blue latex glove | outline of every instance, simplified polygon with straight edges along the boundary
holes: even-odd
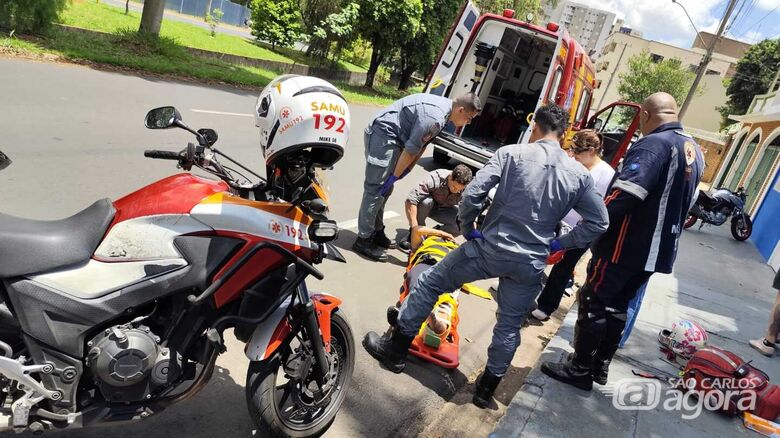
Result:
[[[550,243],[550,253],[555,253],[564,249],[560,242],[556,239],[553,239]]]
[[[470,231],[464,236],[466,239],[468,241],[476,239],[484,239],[484,237],[481,232],[475,229],[474,229]]]
[[[381,188],[380,191],[381,196],[386,197],[389,193],[393,186],[395,182],[399,180],[399,177],[394,176],[396,175],[391,174],[384,183]]]

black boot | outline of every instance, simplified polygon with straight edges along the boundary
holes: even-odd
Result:
[[[619,347],[626,321],[622,319],[626,314],[620,314],[608,313],[607,318],[606,329],[602,340],[597,349],[592,366],[593,381],[601,385],[606,385],[608,378],[608,370],[612,359]]]
[[[594,362],[591,370],[592,372],[592,381],[600,385],[606,385],[608,380],[608,371],[611,359],[605,360],[601,360],[597,358]]]
[[[489,404],[492,398],[496,388],[502,378],[493,375],[486,369],[478,379],[477,382],[474,395],[472,400],[473,404],[482,409],[486,408]]]
[[[373,331],[366,334],[363,340],[363,346],[370,355],[379,361],[392,372],[397,373],[401,373],[404,369],[407,352],[414,338],[402,335],[398,330],[393,330],[392,334],[386,333],[381,336]]]
[[[384,262],[388,259],[386,251],[373,243],[373,239],[369,238],[362,238],[358,237],[352,247],[355,252],[372,260]]]
[[[396,242],[388,238],[385,233],[383,228],[375,231],[373,235],[373,243],[377,246],[384,249],[393,249],[397,248]]]
[[[546,375],[554,379],[559,381],[587,391],[592,390],[593,382],[590,368],[578,364],[575,357],[570,356],[570,360],[558,363],[550,362],[544,362],[541,366],[541,371]]]
[[[411,249],[411,234],[412,230],[410,227],[409,232],[405,238],[403,240],[398,243],[398,248],[402,250],[402,251],[409,252]]]

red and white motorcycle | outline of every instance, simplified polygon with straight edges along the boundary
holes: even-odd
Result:
[[[179,152],[145,151],[146,157],[173,160],[185,171],[197,167],[220,178],[215,180],[182,173],[165,178],[113,202],[103,199],[72,217],[57,221],[37,221],[0,214],[0,384],[6,395],[0,407],[0,428],[18,431],[76,428],[145,418],[197,393],[211,377],[217,356],[226,349],[222,332],[232,326],[250,361],[246,384],[246,397],[250,413],[261,431],[271,436],[308,436],[321,434],[332,423],[348,389],[354,365],[354,340],[337,297],[323,293],[309,294],[306,277],[324,278],[314,265],[326,259],[345,260],[329,242],[337,238],[338,226],[327,218],[327,197],[318,183],[312,158],[318,145],[290,149],[269,164],[268,179],[251,184],[219,161],[225,159],[249,173],[254,173],[214,148],[217,135],[212,129],[191,130],[172,106],[150,110],[145,123],[151,129],[178,127],[192,132],[198,140]],[[340,99],[332,90],[312,92],[310,100]],[[324,146],[337,151],[338,144]]]

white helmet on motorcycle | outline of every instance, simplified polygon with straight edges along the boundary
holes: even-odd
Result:
[[[684,359],[688,359],[699,349],[706,347],[708,344],[708,335],[705,329],[701,325],[696,322],[687,320],[681,320],[672,324],[671,329],[664,329],[659,332],[658,339],[659,343],[666,349]]]
[[[276,78],[263,89],[256,104],[255,119],[256,126],[260,129],[260,142],[267,165],[271,165],[281,156],[304,150],[311,150],[312,164],[316,167],[330,167],[342,157],[349,135],[350,118],[348,106],[344,98],[336,87],[326,81],[315,77],[294,75],[283,75]]]

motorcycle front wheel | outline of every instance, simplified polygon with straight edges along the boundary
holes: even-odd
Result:
[[[683,225],[683,229],[687,229],[695,225],[698,219],[696,216],[692,215],[688,215]]]
[[[733,237],[738,241],[745,241],[751,236],[752,232],[752,222],[749,216],[745,214],[742,214],[733,218],[731,224],[731,232]]]
[[[257,427],[261,429],[260,436],[283,437],[312,437],[321,435],[329,428],[342,404],[349,385],[354,367],[355,355],[354,341],[351,329],[340,310],[331,314],[331,351],[327,353],[330,371],[322,392],[314,379],[314,361],[309,343],[301,332],[286,350],[270,362],[251,362],[247,373],[246,398],[250,413]]]

